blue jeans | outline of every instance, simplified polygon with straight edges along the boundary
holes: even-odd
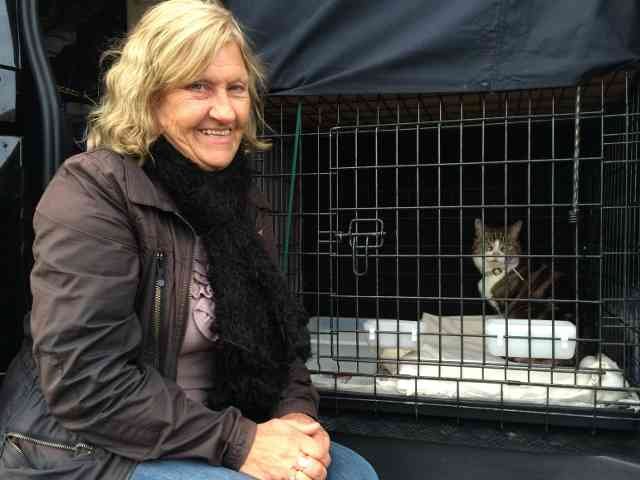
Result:
[[[130,480],[248,480],[252,478],[242,473],[222,467],[211,466],[203,462],[186,460],[158,460],[141,463],[136,467]],[[328,470],[327,480],[378,480],[378,476],[369,463],[359,455],[351,450],[332,441],[330,451],[332,462]]]

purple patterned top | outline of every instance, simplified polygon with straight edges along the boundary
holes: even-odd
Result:
[[[201,241],[198,237],[196,244],[194,255],[192,280],[190,287],[190,303],[189,308],[191,313],[187,325],[183,343],[178,360],[177,382],[183,389],[189,398],[204,403],[207,397],[207,392],[213,385],[211,370],[210,352],[214,347],[217,337],[211,330],[211,326],[215,324],[215,307],[214,294],[207,278],[208,260]]]

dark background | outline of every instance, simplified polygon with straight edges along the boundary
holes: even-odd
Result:
[[[316,1],[282,0],[273,1],[227,0],[225,2],[247,28],[269,69],[272,92],[279,94],[342,94],[444,92],[466,92],[564,86],[575,84],[579,79],[598,71],[611,69],[640,57],[640,6],[636,0],[447,0],[328,0]]]

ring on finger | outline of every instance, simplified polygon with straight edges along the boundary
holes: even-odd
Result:
[[[311,458],[303,454],[302,454],[298,456],[298,457],[296,465],[296,469],[300,471],[303,471],[311,465]]]

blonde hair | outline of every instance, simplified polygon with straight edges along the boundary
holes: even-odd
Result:
[[[153,109],[154,103],[162,92],[194,81],[209,65],[214,55],[229,42],[235,42],[240,50],[249,75],[249,90],[251,101],[251,115],[243,137],[244,148],[248,150],[266,150],[270,145],[257,138],[258,126],[264,124],[262,113],[262,94],[265,89],[265,79],[263,67],[253,52],[239,25],[230,12],[214,0],[167,0],[149,9],[129,35],[114,48],[103,55],[103,61],[114,59],[104,78],[105,91],[99,103],[89,115],[87,131],[87,147],[89,151],[101,147],[107,147],[119,153],[137,157],[141,165],[149,155],[149,147],[158,137]]]

